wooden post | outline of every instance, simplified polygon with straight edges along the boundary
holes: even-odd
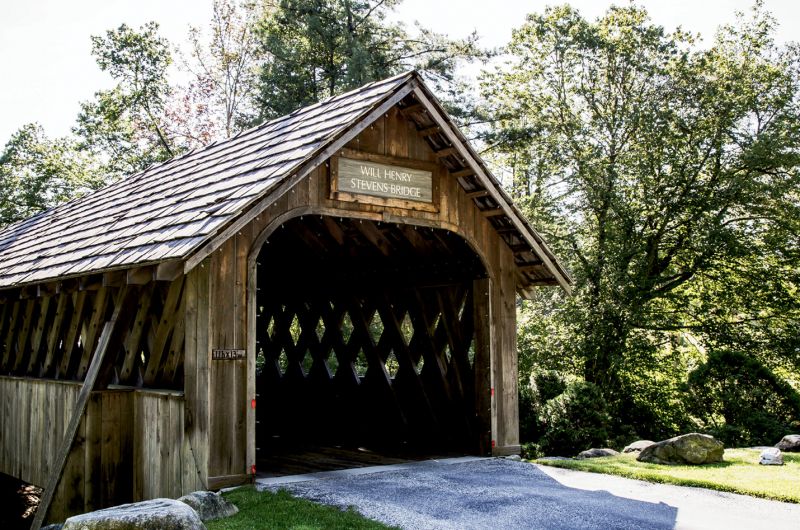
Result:
[[[110,320],[105,323],[95,352],[72,414],[70,422],[67,428],[53,467],[51,471],[30,530],[40,530],[46,516],[62,475],[73,442],[94,386],[101,369],[105,355],[115,329],[115,325],[124,304],[125,292],[123,287],[116,302],[115,310]]]

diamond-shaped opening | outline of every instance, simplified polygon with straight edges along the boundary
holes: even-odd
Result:
[[[301,329],[300,323],[297,315],[295,314],[291,322],[290,327],[290,334],[294,345],[297,345],[302,330]]]
[[[286,350],[282,349],[280,354],[278,357],[278,364],[282,375],[286,373],[288,366],[288,356]]]
[[[467,353],[468,361],[471,367],[474,366],[475,354],[475,342],[474,338],[471,342]]]
[[[370,338],[371,337],[374,344],[378,344],[382,335],[384,330],[384,326],[379,314],[375,312],[370,320],[369,327]]]
[[[445,348],[444,351],[444,356],[447,364],[449,364],[451,360],[452,356],[452,352],[451,351],[449,343]]]
[[[410,316],[407,312],[404,318],[401,323],[401,333],[404,341],[407,346],[410,345],[414,333],[413,324]]]
[[[256,356],[256,375],[260,375],[263,371],[264,366],[266,362],[265,354],[264,353],[263,348],[258,348]]]
[[[275,321],[274,319],[271,315],[270,317],[267,324],[267,333],[270,338],[272,338],[275,330]]]
[[[391,378],[395,378],[399,370],[399,363],[393,351],[391,351],[385,362],[385,365],[388,373]]]
[[[418,374],[421,374],[425,363],[424,356],[420,356],[415,368]]]
[[[302,365],[303,371],[306,376],[310,373],[311,368],[313,364],[313,358],[309,350],[307,349],[304,356],[302,361]]]
[[[325,325],[322,318],[320,318],[318,322],[315,330],[318,340],[321,342],[325,332]]]
[[[326,365],[328,366],[329,371],[331,375],[335,375],[338,370],[339,363],[337,358],[335,354],[331,354],[326,361]]]
[[[356,357],[354,365],[355,365],[356,374],[360,377],[365,377],[367,372],[368,366],[367,360],[363,349],[359,349],[359,351]]]
[[[342,322],[341,332],[344,343],[348,343],[352,334],[354,328],[351,320],[349,314],[345,313]]]

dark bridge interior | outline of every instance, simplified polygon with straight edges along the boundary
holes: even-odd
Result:
[[[290,220],[272,234],[260,252],[257,269],[257,429],[259,469],[264,469],[274,457],[311,446],[370,449],[386,454],[405,455],[477,451],[478,437],[475,422],[475,366],[473,281],[487,276],[480,259],[460,236],[443,230],[354,219],[307,216]]]

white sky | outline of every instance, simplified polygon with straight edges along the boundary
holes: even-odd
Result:
[[[100,34],[123,23],[137,27],[150,20],[159,22],[164,36],[174,44],[182,43],[189,25],[204,26],[210,17],[211,0],[0,0],[0,149],[16,129],[31,121],[41,122],[49,136],[67,135],[77,115],[80,101],[89,100],[97,89],[111,87],[111,79],[99,70],[90,54],[90,36]],[[408,23],[418,20],[425,26],[458,38],[477,29],[485,46],[501,46],[509,40],[512,29],[521,25],[527,13],[540,11],[547,5],[563,3],[557,0],[405,0],[398,8],[397,16]],[[647,8],[654,22],[663,26],[669,31],[678,26],[710,38],[718,25],[733,21],[735,11],[747,11],[752,4],[752,0],[639,0]],[[778,41],[800,40],[800,0],[766,0],[765,4],[779,21]],[[608,0],[571,0],[571,4],[589,18],[600,16],[612,2]]]

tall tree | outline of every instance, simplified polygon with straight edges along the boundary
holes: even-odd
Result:
[[[189,30],[189,55],[183,59],[183,66],[192,74],[187,86],[178,87],[168,111],[173,130],[191,146],[202,145],[216,139],[228,138],[252,121],[256,113],[253,103],[257,84],[257,70],[262,57],[255,33],[255,29],[263,8],[260,4],[247,0],[214,0],[212,8],[212,17],[206,32],[194,27]]]
[[[411,35],[402,24],[390,22],[387,17],[401,1],[397,0],[280,0],[265,2],[264,16],[258,27],[259,37],[265,59],[261,68],[259,93],[257,99],[261,119],[276,117],[324,98],[412,68],[420,69],[444,93],[455,81],[455,66],[460,61],[484,57],[485,53],[477,45],[477,34],[462,40],[453,40],[419,27],[416,35]]]
[[[168,81],[168,68],[172,61],[168,42],[158,34],[158,24],[150,21],[137,31],[124,24],[114,30],[107,31],[105,36],[92,36],[92,52],[101,70],[108,72],[117,83],[114,88],[96,92],[94,100],[83,103],[74,131],[82,140],[81,147],[106,159],[109,176],[120,176],[140,170],[155,162],[170,158],[181,151],[182,147],[170,133],[165,113],[165,107],[171,91]]]
[[[776,46],[772,39],[774,22],[758,3],[751,18],[721,29],[712,47],[698,50],[693,36],[678,31],[670,35],[648,21],[647,12],[636,6],[613,8],[593,23],[569,7],[548,8],[542,15],[529,15],[526,24],[514,32],[510,46],[511,62],[485,78],[483,88],[491,113],[497,120],[491,139],[493,157],[512,172],[516,194],[526,203],[531,217],[550,232],[549,237],[576,275],[576,295],[561,314],[562,350],[581,361],[584,378],[599,385],[623,417],[637,381],[630,377],[637,366],[658,362],[667,331],[688,331],[688,318],[702,319],[697,291],[702,279],[730,272],[730,265],[756,248],[776,257],[782,253],[782,242],[760,237],[796,218],[800,154],[798,49]]]
[[[98,187],[104,183],[99,166],[92,158],[77,150],[74,140],[66,138],[48,139],[39,124],[32,123],[24,126],[14,133],[0,155],[0,227],[28,217]]]

